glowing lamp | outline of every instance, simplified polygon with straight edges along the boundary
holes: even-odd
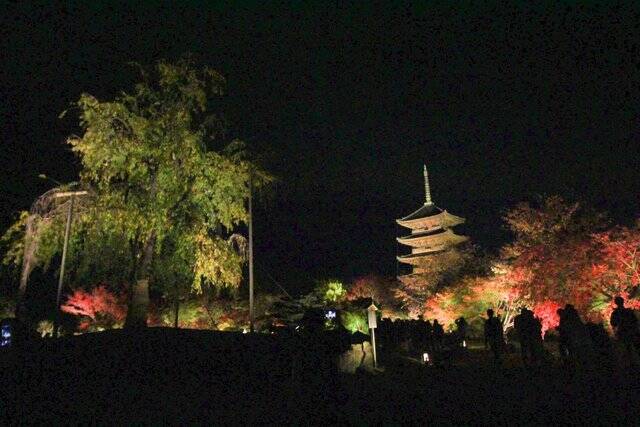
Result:
[[[468,347],[467,346],[466,340],[463,340],[462,343],[462,347],[464,348]]]
[[[328,310],[325,314],[325,318],[329,320],[335,319],[336,317],[336,311],[334,310]]]
[[[9,324],[4,324],[1,326],[0,341],[0,347],[7,347],[11,346],[12,340],[12,335],[11,325]]]
[[[426,352],[422,354],[423,358],[423,363],[425,363],[425,364],[430,362],[430,357],[428,353]]]

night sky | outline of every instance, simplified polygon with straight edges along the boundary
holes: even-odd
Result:
[[[347,280],[370,272],[395,276],[396,236],[402,233],[394,219],[409,214],[423,203],[422,163],[429,167],[433,199],[438,206],[468,219],[465,232],[483,249],[494,250],[508,238],[500,221],[501,212],[520,201],[534,200],[541,195],[559,194],[608,211],[615,222],[630,223],[640,214],[640,51],[640,8],[615,8],[595,5],[498,8],[470,6],[417,7],[405,5],[310,2],[290,7],[261,6],[249,2],[238,8],[149,2],[138,5],[99,3],[93,6],[33,7],[4,3],[0,20],[0,167],[0,224],[4,229],[19,210],[28,208],[33,199],[52,185],[36,177],[41,172],[64,182],[76,179],[79,166],[64,143],[67,135],[79,132],[76,113],[59,120],[58,115],[85,91],[107,100],[137,80],[136,70],[126,64],[132,60],[148,65],[159,59],[176,59],[189,51],[199,64],[213,66],[228,77],[227,117],[232,124],[232,135],[248,142],[278,179],[269,196],[259,203],[256,215],[256,264],[259,288],[272,289],[274,280],[293,292],[306,290],[315,279],[334,277]]]

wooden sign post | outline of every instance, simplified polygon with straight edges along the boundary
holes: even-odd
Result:
[[[376,341],[375,343],[375,330],[377,327],[377,321],[376,314],[377,308],[373,303],[367,308],[368,314],[368,326],[371,332],[372,342],[373,354],[374,368],[378,367],[377,366]]]

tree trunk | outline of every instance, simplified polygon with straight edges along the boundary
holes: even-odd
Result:
[[[154,230],[144,245],[142,260],[139,267],[137,278],[131,292],[125,326],[126,329],[144,328],[147,324],[147,313],[149,302],[149,280],[151,264],[156,241],[156,234]]]

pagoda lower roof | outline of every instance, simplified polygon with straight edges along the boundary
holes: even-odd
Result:
[[[413,265],[419,265],[422,261],[424,259],[432,255],[442,253],[449,249],[447,248],[437,248],[439,249],[427,250],[423,252],[409,254],[405,255],[397,256],[397,260],[400,262]]]
[[[446,229],[442,227],[436,227],[438,228],[428,229],[430,230],[421,231],[397,238],[399,241],[402,240],[409,240],[414,239],[441,234],[447,232],[447,229]]]
[[[437,228],[421,232],[410,234],[412,235],[397,238],[397,241],[401,244],[417,248],[437,248],[446,245],[461,243],[469,239],[467,236],[459,235],[455,234],[451,229]]]

